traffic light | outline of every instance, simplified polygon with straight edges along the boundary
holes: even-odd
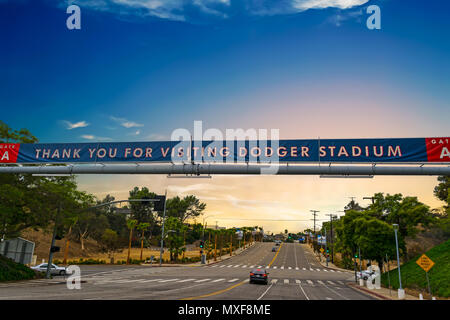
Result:
[[[203,249],[204,247],[204,241],[200,241],[200,248]]]
[[[59,252],[60,251],[60,247],[58,246],[52,246],[51,248],[51,252],[55,253],[53,252]]]
[[[157,211],[164,211],[164,208],[166,197],[162,195],[158,195],[154,198],[159,200],[160,201],[155,201],[154,204],[154,210]]]
[[[326,250],[327,254],[329,253],[329,249]]]
[[[358,258],[358,254],[355,254],[354,257],[357,258]]]

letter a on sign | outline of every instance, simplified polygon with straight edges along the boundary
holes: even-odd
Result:
[[[377,29],[381,29],[381,12],[379,6],[375,5],[369,5],[371,6],[367,7],[367,12],[368,14],[372,14],[367,20],[366,24],[368,29],[370,30]]]

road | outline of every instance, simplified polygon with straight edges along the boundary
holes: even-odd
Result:
[[[242,299],[251,300],[368,300],[372,298],[346,285],[353,280],[353,273],[333,270],[321,266],[314,255],[301,244],[291,243],[283,243],[276,252],[272,252],[273,243],[256,243],[240,254],[216,263],[204,266],[155,267],[143,266],[81,266],[81,277],[83,282],[80,290],[67,288],[63,277],[56,277],[50,280],[46,279],[0,284],[0,299],[37,299],[68,300],[122,299],[146,299],[155,300],[159,299],[214,300]],[[256,267],[266,268],[269,273],[269,284],[248,284],[249,271]]]

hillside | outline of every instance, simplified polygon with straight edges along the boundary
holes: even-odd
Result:
[[[425,252],[425,253],[435,264],[428,274],[430,282],[431,290],[433,295],[441,297],[450,297],[450,240],[447,241]],[[426,275],[424,270],[415,262],[422,255],[420,254],[401,266],[402,287],[417,290],[421,292],[428,292],[427,286]],[[394,289],[398,289],[399,285],[397,269],[394,269],[389,272],[391,285]],[[388,285],[388,273],[383,273],[381,279],[383,285],[387,287]]]

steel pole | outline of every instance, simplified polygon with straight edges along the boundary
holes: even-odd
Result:
[[[397,230],[398,229],[394,228],[395,236],[396,246],[397,258],[397,262],[399,277],[399,284],[400,288],[398,289],[402,290],[401,274],[400,267],[399,250],[398,245]]]

